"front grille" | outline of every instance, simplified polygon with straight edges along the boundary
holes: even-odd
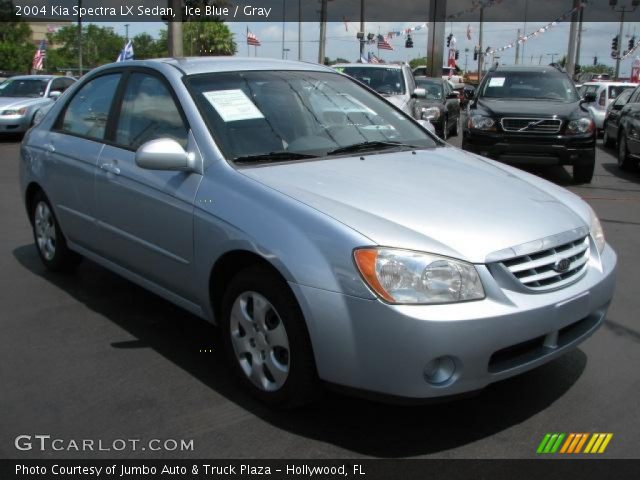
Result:
[[[540,291],[558,288],[577,280],[581,274],[585,272],[589,258],[589,236],[548,249],[503,261],[502,265],[526,287],[535,290]],[[564,269],[558,268],[563,262],[567,268]]]
[[[513,117],[505,117],[501,119],[501,125],[504,131],[509,132],[532,133],[543,133],[552,134],[557,133],[561,130],[562,121],[559,119],[523,118]]]

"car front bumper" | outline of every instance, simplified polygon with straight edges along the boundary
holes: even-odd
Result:
[[[462,149],[506,163],[516,164],[565,165],[588,164],[595,161],[595,136],[567,136],[561,135],[551,136],[495,133],[491,132],[477,132],[466,129],[463,135]]]
[[[601,326],[613,294],[615,280],[616,256],[608,244],[600,257],[591,259],[587,273],[577,282],[559,290],[542,293],[523,293],[502,289],[485,266],[477,266],[487,294],[485,300],[443,305],[389,305],[377,300],[364,299],[291,283],[291,287],[299,300],[308,325],[320,378],[333,384],[380,395],[416,400],[460,394],[481,389],[489,384],[521,373],[543,364],[576,347]],[[454,359],[456,369],[451,379],[437,386],[425,380],[425,367],[430,361],[445,356]]]
[[[30,123],[27,115],[20,117],[0,117],[0,134],[5,133],[22,133],[27,131],[30,125],[28,124]]]

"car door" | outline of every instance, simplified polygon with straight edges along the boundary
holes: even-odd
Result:
[[[192,298],[193,250],[193,214],[196,191],[202,178],[200,174],[180,171],[147,170],[139,167],[135,161],[135,152],[143,143],[160,138],[172,138],[194,155],[198,154],[185,117],[169,84],[158,72],[145,70],[133,70],[128,75],[117,106],[113,128],[108,134],[109,142],[102,151],[96,176],[96,208],[100,234],[99,253],[124,268],[185,299]]]
[[[48,173],[47,194],[54,207],[57,217],[68,240],[86,248],[92,249],[97,238],[95,225],[94,180],[99,156],[102,149],[107,120],[121,76],[120,72],[94,77],[77,90],[62,110],[55,122],[51,131],[45,134],[42,144],[51,166]]]
[[[619,128],[623,128],[627,139],[627,147],[630,153],[634,155],[640,154],[640,99],[640,88],[637,88],[632,95],[628,103],[621,109],[619,124]]]

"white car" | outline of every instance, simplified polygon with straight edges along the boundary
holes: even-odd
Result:
[[[606,114],[607,108],[617,97],[625,89],[635,88],[638,84],[637,83],[619,82],[599,81],[597,82],[588,82],[583,84],[580,88],[580,94],[583,96],[588,93],[594,93],[596,96],[596,101],[591,103],[584,104],[589,110],[593,117],[597,129],[602,130]]]

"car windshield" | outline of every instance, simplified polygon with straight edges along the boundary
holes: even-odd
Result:
[[[390,148],[431,148],[439,145],[426,131],[406,116],[350,79],[337,73],[305,71],[243,71],[194,75],[187,78],[187,85],[219,147],[228,160],[281,160],[332,155],[369,149],[373,152]]]
[[[426,95],[426,100],[441,100],[444,95],[443,89],[442,82],[434,79],[422,79],[416,78],[415,80],[417,87],[425,89]]]
[[[44,95],[48,81],[47,80],[37,79],[10,79],[0,84],[0,97],[40,97]]]
[[[401,95],[405,93],[405,87],[401,68],[385,67],[349,66],[347,67],[339,67],[336,69],[364,83],[377,92],[384,95]]]
[[[493,72],[484,80],[480,94],[481,97],[510,100],[533,99],[553,100],[563,102],[574,102],[578,100],[578,95],[574,85],[568,77],[555,71],[523,72]]]

